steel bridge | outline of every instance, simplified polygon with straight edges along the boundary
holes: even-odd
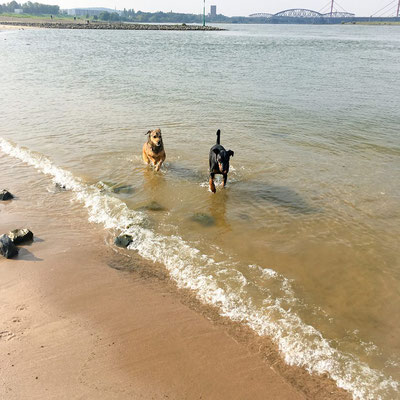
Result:
[[[250,14],[249,17],[254,18],[270,18],[274,15],[273,14],[267,13],[253,13],[255,14]]]
[[[288,9],[282,11],[275,14],[274,13],[274,17],[285,17],[304,18],[316,18],[321,17],[323,16],[319,12],[307,9]]]
[[[323,17],[328,18],[351,18],[355,17],[355,14],[347,12],[331,12],[333,13],[328,13],[322,14]]]
[[[341,19],[354,18],[355,14],[347,12],[338,2],[337,0],[330,0],[320,11],[316,11],[308,9],[298,8],[284,10],[275,14],[263,13],[258,13],[252,14],[248,17],[259,18],[270,18],[274,19],[278,18],[304,18],[313,19],[324,18],[322,19],[330,18]],[[391,2],[379,10],[374,14],[370,17],[378,18],[387,17],[400,18],[400,0],[390,0]],[[342,10],[335,9],[336,5]]]
[[[355,14],[346,12],[339,12],[325,13],[323,14],[319,12],[313,10],[307,9],[290,9],[284,10],[279,12],[275,14],[263,13],[255,13],[248,16],[254,18],[270,18],[277,17],[304,18],[351,18],[355,17]]]
[[[252,14],[248,17],[259,18],[306,18],[310,19],[329,18],[335,18],[339,19],[351,18],[355,17],[355,14],[347,12],[343,7],[338,4],[336,0],[329,0],[328,4],[323,7],[320,11],[315,11],[310,9],[298,8],[287,9],[279,12],[275,14],[263,13],[258,13]],[[335,5],[339,6],[342,10],[340,11],[334,9]],[[331,12],[326,12],[328,7]],[[400,7],[400,0],[399,1],[398,9]],[[397,0],[393,0],[392,3],[397,1]],[[399,9],[396,13],[399,14]]]

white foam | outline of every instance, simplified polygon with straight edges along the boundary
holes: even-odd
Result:
[[[307,325],[290,309],[290,305],[298,303],[289,280],[271,269],[264,269],[256,265],[244,266],[266,281],[265,288],[271,281],[279,288],[273,292],[266,292],[264,302],[260,305],[255,304],[248,290],[252,283],[236,267],[232,262],[216,262],[177,236],[164,236],[143,227],[144,214],[130,210],[122,201],[92,185],[87,185],[67,171],[57,167],[47,158],[0,138],[0,148],[4,153],[17,158],[34,167],[41,172],[51,176],[55,182],[74,192],[75,198],[87,208],[90,221],[101,224],[107,229],[112,229],[134,236],[129,248],[136,251],[144,258],[164,264],[179,287],[194,290],[201,301],[218,307],[221,315],[246,324],[259,334],[271,337],[277,344],[286,362],[291,365],[304,366],[309,372],[321,374],[326,373],[335,380],[338,386],[351,392],[354,398],[365,399],[390,399],[398,397],[400,384],[380,371],[374,370],[350,354],[344,353],[334,348],[330,344],[314,327]]]

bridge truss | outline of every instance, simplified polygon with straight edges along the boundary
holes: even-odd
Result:
[[[274,14],[274,17],[284,17],[305,18],[318,18],[323,16],[322,14],[316,11],[307,9],[288,9]]]
[[[323,17],[328,18],[351,18],[355,17],[355,14],[346,12],[331,12],[333,13],[328,13],[322,14]]]
[[[249,17],[254,18],[270,18],[274,15],[273,14],[267,13],[253,13],[255,14],[250,14]]]

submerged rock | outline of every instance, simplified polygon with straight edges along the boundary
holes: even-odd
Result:
[[[0,193],[0,200],[4,201],[9,200],[14,198],[14,197],[11,193],[4,189]]]
[[[132,194],[134,191],[134,187],[131,185],[119,185],[113,182],[109,181],[98,181],[95,186],[99,189],[103,191],[107,191],[118,194]]]
[[[17,256],[19,252],[18,248],[16,247],[12,241],[7,235],[4,234],[0,236],[0,254],[6,258],[8,259]]]
[[[130,235],[121,235],[117,237],[116,237],[114,241],[114,244],[119,247],[127,248],[132,241],[133,241],[133,237]]]
[[[199,223],[200,225],[208,227],[211,226],[215,225],[216,222],[214,217],[211,216],[207,214],[201,213],[195,213],[190,219],[195,222]]]
[[[115,186],[111,189],[113,193],[120,194],[132,194],[134,191],[134,187],[131,185],[118,185],[120,186]]]
[[[32,241],[34,236],[32,232],[28,229],[17,229],[9,232],[7,236],[9,237],[14,244],[17,244],[22,243],[28,241]]]
[[[158,202],[154,201],[153,201],[148,204],[139,208],[140,211],[164,211],[167,209],[161,205]]]
[[[110,190],[111,188],[111,187],[115,186],[115,183],[108,181],[100,181],[95,184],[95,185],[97,188],[103,191],[104,190]]]

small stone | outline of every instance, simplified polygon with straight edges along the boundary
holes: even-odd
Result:
[[[215,225],[215,218],[207,214],[201,213],[195,213],[190,219],[193,221],[198,223],[203,226],[209,227]]]
[[[4,189],[0,193],[0,200],[4,201],[9,200],[14,198],[14,197],[11,193]]]
[[[117,237],[116,237],[114,241],[114,244],[119,247],[126,248],[128,247],[131,242],[132,244],[133,238],[131,235],[121,235]]]
[[[66,190],[66,186],[65,184],[61,184],[57,182],[55,184],[56,189],[61,191]]]
[[[7,235],[1,235],[0,238],[0,254],[6,258],[8,259],[18,255],[19,250],[18,249]]]
[[[17,230],[10,231],[7,236],[9,237],[14,244],[19,244],[28,241],[32,241],[34,236],[32,232],[28,229],[15,229]]]

